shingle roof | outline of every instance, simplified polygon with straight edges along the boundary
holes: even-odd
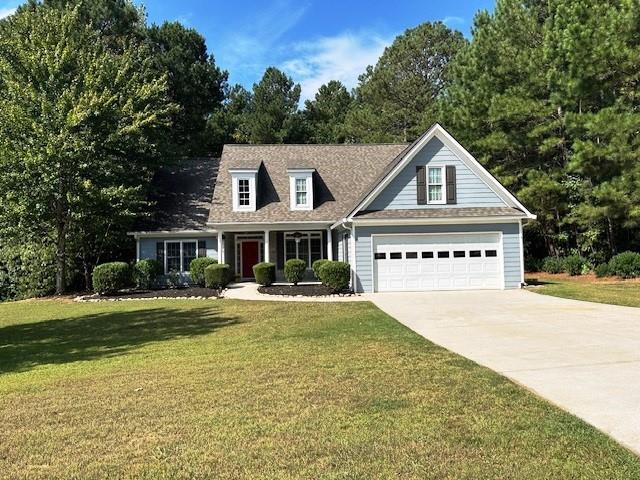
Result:
[[[206,229],[218,171],[219,159],[208,158],[195,158],[181,161],[176,165],[165,167],[156,173],[152,182],[152,189],[149,199],[154,205],[150,216],[139,220],[135,227],[135,231],[178,231],[182,230],[197,231]]]
[[[223,152],[213,202],[209,218],[210,223],[325,221],[332,224],[343,216],[388,164],[407,148],[407,144],[384,144],[362,145],[345,144],[341,145],[225,145]],[[249,168],[256,165],[261,165],[258,178],[258,199],[256,212],[233,212],[230,168]],[[289,182],[287,169],[296,167],[303,168],[314,167],[317,173],[314,180],[315,207],[312,211],[291,211],[289,203]]]
[[[510,207],[447,207],[445,208],[432,208],[410,209],[387,210],[365,211],[358,212],[354,217],[358,219],[409,219],[414,218],[418,219],[427,218],[449,218],[492,217],[509,216],[526,217],[525,213],[518,209]]]

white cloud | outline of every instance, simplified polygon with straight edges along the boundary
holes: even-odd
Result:
[[[446,16],[440,21],[446,25],[450,27],[464,25],[465,23],[465,19],[461,17],[457,16]]]
[[[281,63],[281,68],[302,85],[301,103],[308,99],[313,98],[319,87],[331,80],[338,80],[345,84],[348,89],[353,88],[357,83],[359,75],[365,72],[367,65],[375,65],[384,50],[393,40],[393,36],[387,38],[367,32],[355,33],[345,33],[331,37],[322,37],[313,42],[300,43],[292,47],[292,51],[295,56]]]
[[[15,13],[16,9],[17,8],[0,8],[0,19],[1,19],[5,18]]]

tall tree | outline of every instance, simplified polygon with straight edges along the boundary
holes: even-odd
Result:
[[[175,106],[168,99],[166,77],[159,76],[150,59],[150,50],[135,42],[123,43],[116,52],[99,32],[83,21],[81,6],[56,8],[27,8],[8,18],[0,27],[0,152],[0,234],[27,241],[44,239],[56,247],[56,290],[59,294],[65,290],[67,278],[68,248],[77,241],[86,244],[79,236],[79,222],[104,222],[113,225],[113,232],[121,229],[138,202],[143,200],[144,188],[158,154],[157,146],[161,137],[166,135]]]
[[[237,84],[232,87],[226,89],[223,107],[214,113],[209,119],[207,125],[207,134],[211,141],[216,147],[218,155],[221,146],[227,143],[248,143],[249,135],[246,128],[246,120],[251,104],[251,93],[242,86]]]
[[[312,143],[343,143],[346,139],[344,123],[352,104],[352,98],[350,94],[342,83],[338,81],[332,80],[326,84],[322,85],[312,100],[306,100],[304,113],[309,133],[309,141]]]
[[[367,71],[360,77],[360,83],[356,90],[356,102],[346,121],[348,134],[353,141],[400,141],[404,142],[415,139],[429,125],[437,119],[437,102],[447,85],[451,60],[466,43],[460,32],[453,31],[440,22],[431,23],[427,22],[407,31],[395,39],[392,45],[386,48],[375,67],[368,67]]]
[[[303,120],[298,112],[298,105],[302,88],[283,72],[274,67],[268,67],[261,80],[253,86],[253,92],[249,109],[249,113],[245,118],[245,124],[248,134],[248,140],[252,143],[286,143],[300,140],[303,132],[302,124]]]

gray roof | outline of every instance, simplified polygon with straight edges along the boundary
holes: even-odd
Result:
[[[206,157],[183,160],[176,165],[165,167],[157,172],[152,182],[152,188],[149,200],[154,203],[150,216],[140,219],[135,227],[135,231],[178,231],[183,230],[196,231],[205,230],[210,211],[219,163],[218,159]]]
[[[338,145],[225,145],[221,159],[220,169],[209,219],[211,223],[324,221],[332,224],[346,214],[359,197],[391,162],[407,148],[407,144],[342,144]],[[254,168],[259,165],[257,210],[253,212],[233,212],[232,189],[230,170],[236,168]],[[289,178],[286,169],[313,167],[316,171],[314,182],[314,209],[309,211],[291,211],[289,201]]]
[[[358,219],[402,219],[443,218],[495,217],[508,216],[526,217],[525,213],[518,209],[510,207],[447,207],[445,208],[432,208],[410,209],[387,210],[365,211],[358,212],[354,217]]]

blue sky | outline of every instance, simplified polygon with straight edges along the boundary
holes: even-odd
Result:
[[[493,8],[494,0],[450,0],[445,2],[430,0],[397,0],[393,1],[355,0],[135,0],[145,6],[150,22],[161,23],[166,20],[177,20],[196,29],[205,36],[209,48],[219,65],[230,72],[230,82],[244,84],[248,89],[261,77],[266,67],[273,65],[284,70],[303,86],[302,99],[312,97],[319,86],[332,79],[340,80],[350,88],[356,85],[358,76],[370,64],[374,64],[386,46],[390,44],[396,35],[425,21],[441,20],[468,36],[475,11]],[[0,0],[0,16],[6,15],[21,2],[13,0]]]

